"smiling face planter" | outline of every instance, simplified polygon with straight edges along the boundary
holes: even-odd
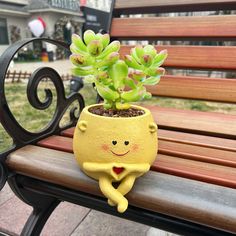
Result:
[[[136,178],[142,175],[149,170],[157,155],[157,127],[153,120],[152,116],[149,110],[136,106],[131,106],[145,111],[145,114],[140,116],[125,118],[127,117],[106,117],[93,114],[89,112],[90,106],[83,109],[75,130],[73,142],[73,148],[77,162],[83,171],[89,176],[99,181],[99,185],[102,192],[108,199],[109,206],[117,206],[117,210],[121,213],[125,211],[128,206],[128,200],[123,196],[130,191],[134,183]],[[118,187],[116,188],[111,184],[114,182],[118,182]]]

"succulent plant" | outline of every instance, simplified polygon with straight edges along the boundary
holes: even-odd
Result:
[[[141,45],[132,48],[130,55],[125,55],[124,60],[120,60],[119,50],[120,48],[120,41],[114,41],[110,43],[110,38],[109,34],[95,34],[92,30],[88,30],[84,33],[83,40],[79,35],[73,34],[72,37],[72,43],[70,47],[72,54],[70,57],[71,62],[76,66],[72,70],[73,75],[78,76],[83,76],[85,81],[89,83],[94,83],[98,93],[104,100],[104,107],[107,109],[128,109],[130,106],[130,102],[134,102],[143,99],[151,98],[151,94],[146,91],[145,85],[155,85],[159,82],[160,78],[165,72],[164,68],[160,67],[167,57],[167,51],[165,50],[158,53],[152,45],[141,46]]]

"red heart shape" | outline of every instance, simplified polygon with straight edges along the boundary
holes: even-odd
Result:
[[[122,171],[123,173],[124,168],[122,167],[113,167],[113,170],[117,175],[121,173]]]

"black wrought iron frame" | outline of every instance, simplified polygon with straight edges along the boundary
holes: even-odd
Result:
[[[0,58],[0,63],[1,67],[0,72],[0,121],[6,132],[9,134],[13,141],[12,147],[0,154],[0,191],[6,182],[8,175],[8,171],[5,162],[6,157],[13,151],[18,149],[28,144],[33,144],[40,140],[53,134],[56,134],[67,128],[71,127],[75,125],[81,111],[84,107],[84,100],[81,94],[75,92],[66,97],[63,82],[59,74],[54,69],[47,67],[40,68],[33,72],[27,84],[27,94],[28,100],[31,106],[39,110],[45,110],[52,104],[53,96],[51,89],[45,89],[45,101],[40,101],[37,91],[39,83],[45,78],[48,78],[54,85],[56,92],[56,107],[52,119],[47,126],[38,132],[30,132],[20,125],[13,115],[8,105],[5,93],[5,80],[9,65],[17,52],[23,47],[30,43],[38,41],[44,41],[62,47],[66,50],[69,50],[69,46],[63,42],[61,42],[46,38],[33,38],[31,39],[26,39],[18,42],[12,45],[4,52]],[[78,101],[79,107],[72,107],[70,111],[70,123],[63,127],[59,126],[61,119],[71,104],[76,101]],[[78,108],[80,112],[77,112]]]

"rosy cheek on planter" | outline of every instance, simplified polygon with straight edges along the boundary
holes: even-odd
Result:
[[[133,152],[135,152],[139,150],[139,145],[137,144],[133,144],[131,149],[132,149]]]
[[[101,149],[102,147],[102,150],[107,152],[108,150],[109,152],[109,146],[106,144],[102,144]]]

